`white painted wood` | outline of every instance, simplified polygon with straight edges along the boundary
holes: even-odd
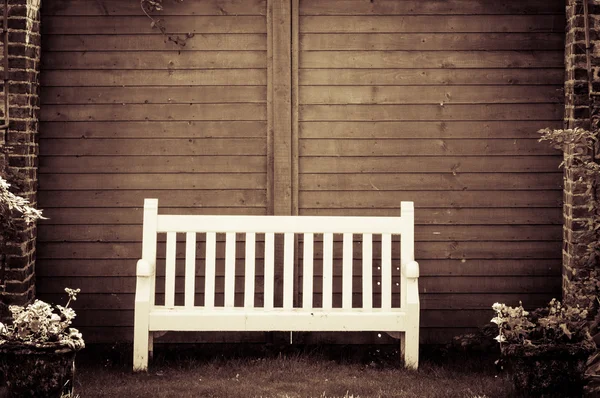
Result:
[[[293,308],[294,290],[294,241],[294,233],[289,232],[284,234],[284,259],[283,290],[283,309],[289,309]]]
[[[195,276],[196,254],[196,233],[192,232],[188,232],[186,235],[186,247],[185,270],[185,301],[184,303],[185,307],[194,307],[195,287]]]
[[[148,263],[151,268],[151,274],[155,276],[156,270],[157,238],[158,226],[158,199],[144,199],[144,205],[142,247],[142,258]],[[156,279],[153,277],[151,280],[151,284],[149,294],[149,305],[153,306],[155,302]]]
[[[205,266],[205,308],[210,309],[214,308],[215,292],[215,279],[216,257],[216,233],[212,232],[208,232],[206,235],[206,243]]]
[[[309,310],[313,308],[313,288],[314,264],[313,260],[314,248],[314,233],[305,233],[303,240],[303,288],[302,292],[303,300],[302,308]]]
[[[220,216],[196,215],[158,215],[158,231],[163,232],[175,230],[182,232],[217,232],[224,233],[230,231],[264,233],[283,233],[287,232],[302,233],[310,232],[317,233],[402,233],[403,223],[398,223],[398,217],[367,217],[315,216],[230,216],[226,215]]]
[[[333,275],[333,233],[323,233],[323,289],[322,309],[332,309],[332,297]]]
[[[353,249],[353,234],[349,233],[345,233],[343,236],[343,258],[342,291],[342,308],[348,309],[352,308],[352,285]]]
[[[362,267],[362,287],[363,309],[368,310],[373,309],[372,300],[373,279],[372,270],[372,234],[366,232],[363,236]]]
[[[234,307],[235,287],[235,270],[236,248],[236,236],[235,232],[228,232],[226,235],[225,266],[225,270],[224,291],[225,289],[224,304],[225,307]]]
[[[137,266],[134,326],[134,371],[147,370],[148,353],[152,351],[152,333],[172,331],[380,331],[405,333],[400,346],[406,367],[417,369],[418,363],[420,306],[418,288],[419,266],[414,260],[414,208],[412,202],[402,202],[401,217],[326,217],[228,216],[157,216],[157,200],[145,200],[142,254]],[[157,230],[167,231],[165,306],[154,306]],[[175,280],[176,233],[186,232],[185,291],[185,306],[174,306]],[[193,306],[195,289],[196,233],[206,233],[205,274],[205,304],[202,308]],[[353,233],[363,235],[362,270],[363,308],[352,308]],[[244,307],[234,307],[236,233],[246,233]],[[342,286],[342,308],[332,308],[333,266],[333,233],[343,233]],[[312,301],[314,268],[314,233],[323,233],[323,308],[314,308]],[[216,233],[225,233],[225,307],[215,308]],[[382,234],[382,308],[372,308],[373,264],[372,233]],[[294,233],[304,233],[303,270],[303,299],[301,308],[293,308],[294,278]],[[265,233],[264,308],[254,307],[255,281],[256,233]],[[391,308],[392,282],[392,261],[391,254],[392,234],[401,234],[401,308]],[[275,232],[284,234],[283,308],[274,308]]]
[[[244,301],[244,307],[249,308],[254,307],[255,283],[255,247],[256,237],[255,233],[247,233],[245,239],[245,278]]]
[[[274,241],[274,233],[265,233],[265,249],[264,260],[265,264],[264,277],[264,309],[274,309],[274,250],[275,246]]]
[[[158,199],[144,199],[142,239],[142,258],[138,261],[136,272],[137,272],[134,308],[134,328],[133,371],[147,371],[148,363],[148,355],[151,350],[151,344],[149,328],[149,316],[151,309],[154,305],[156,259],[157,243],[157,229]]]
[[[375,310],[366,312],[359,309],[348,310],[339,308],[327,310],[317,310],[308,312],[301,308],[288,310],[277,308],[266,311],[260,307],[250,311],[241,307],[235,308],[216,308],[213,312],[189,310],[182,307],[178,307],[174,309],[157,309],[150,314],[150,330],[158,330],[195,331],[237,331],[241,330],[248,331],[364,331],[405,331],[408,317],[406,311],[387,311]]]
[[[401,301],[401,308],[405,307],[407,298],[406,293],[406,279],[404,275],[404,268],[409,262],[414,261],[414,206],[413,202],[403,202],[401,204],[401,214],[400,221],[402,232],[400,239],[401,239],[401,249],[400,253],[401,257],[401,278],[400,287],[401,291],[400,295]]]
[[[391,297],[392,271],[391,267],[392,265],[391,242],[391,234],[382,234],[382,247],[381,264],[382,270],[381,274],[382,292],[382,308],[387,309],[391,309]]]
[[[176,252],[176,232],[167,232],[166,249],[166,259],[165,282],[165,306],[170,307],[174,307],[175,291],[175,280]]]

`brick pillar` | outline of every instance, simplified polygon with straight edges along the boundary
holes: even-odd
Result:
[[[592,106],[590,89],[593,79],[594,68],[588,72],[586,50],[586,22],[584,14],[584,0],[566,0],[565,63],[565,128],[572,128],[579,127],[587,129],[591,128],[590,112]],[[587,228],[579,222],[589,214],[585,206],[589,199],[586,193],[587,181],[580,181],[576,171],[571,168],[568,160],[573,148],[567,148],[565,152],[564,186],[563,225],[563,301],[570,304],[576,304],[572,282],[582,274],[578,272],[583,265],[578,263],[576,254],[585,252],[588,243],[583,237]],[[595,27],[599,25],[594,15],[589,15],[588,21],[590,29],[590,51],[595,52],[592,39],[597,37]],[[591,14],[597,11],[599,1],[588,1],[588,13]],[[598,58],[593,58],[594,63],[598,64]]]
[[[5,140],[5,144],[11,148],[7,163],[12,175],[20,175],[19,184],[13,184],[18,189],[17,193],[27,199],[36,207],[37,179],[37,162],[38,146],[37,139],[39,115],[39,76],[40,54],[40,0],[8,0],[8,55],[9,128],[5,133],[0,132]],[[35,225],[24,226],[16,242],[10,245],[4,274],[5,284],[0,296],[0,304],[23,304],[32,300],[35,295],[35,274],[34,270],[36,233]],[[4,48],[1,49],[0,78],[4,77]],[[0,104],[2,123],[6,121],[4,102]],[[5,0],[0,0],[0,21],[4,14]],[[2,100],[8,88],[3,84]]]

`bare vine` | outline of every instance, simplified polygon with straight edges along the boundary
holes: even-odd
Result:
[[[185,47],[187,40],[194,37],[194,33],[186,33],[184,36],[168,33],[163,19],[155,18],[151,15],[152,12],[161,11],[163,10],[163,0],[140,0],[140,6],[145,15],[151,20],[151,29],[158,29],[166,39],[180,47]],[[183,0],[171,0],[180,4]]]

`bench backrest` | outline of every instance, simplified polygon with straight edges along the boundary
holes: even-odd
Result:
[[[159,233],[166,233],[165,268],[165,307],[175,307],[177,234],[185,234],[184,307],[194,307],[197,258],[204,258],[204,308],[215,308],[215,281],[217,262],[217,234],[224,234],[225,240],[224,261],[224,307],[234,307],[236,273],[235,268],[236,258],[241,257],[242,253],[236,253],[237,240],[236,234],[245,234],[243,259],[244,263],[244,307],[255,307],[255,274],[257,254],[264,259],[264,309],[274,308],[275,274],[276,260],[283,261],[283,308],[290,309],[296,307],[313,311],[313,284],[315,249],[315,235],[322,239],[322,253],[319,245],[319,256],[322,260],[322,309],[332,309],[334,256],[334,234],[342,235],[342,308],[352,308],[354,248],[354,235],[362,235],[362,271],[360,275],[362,292],[362,301],[360,308],[367,310],[373,309],[373,283],[381,285],[381,309],[392,309],[392,286],[400,286],[400,308],[406,307],[406,279],[401,269],[414,260],[414,211],[413,202],[401,202],[401,217],[340,217],[318,216],[219,216],[197,215],[158,215],[158,199],[146,199],[144,205],[144,216],[142,258],[151,268],[147,271],[153,276],[150,303],[154,305],[157,255],[157,238]],[[302,290],[302,300],[294,306],[294,271],[297,255],[302,257],[302,285],[296,288]],[[380,236],[382,254],[375,260],[380,262],[381,273],[374,282],[373,268],[374,250],[373,235]],[[393,236],[400,235],[400,261],[395,260],[392,255]],[[283,234],[283,253],[276,259],[276,234]],[[203,253],[197,253],[199,233],[205,242]],[[264,252],[257,253],[257,236],[264,240]],[[302,251],[295,254],[296,240],[302,240]]]

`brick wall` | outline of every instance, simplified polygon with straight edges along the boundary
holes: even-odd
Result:
[[[22,183],[18,186],[19,194],[28,199],[35,207],[37,186],[37,157],[38,149],[37,140],[39,113],[39,79],[40,47],[40,0],[8,0],[8,20],[9,34],[8,57],[9,127],[2,137],[11,149],[7,162],[12,172],[22,175]],[[24,226],[24,231],[9,249],[4,274],[4,285],[1,294],[1,304],[22,303],[31,301],[35,294],[35,275],[34,271],[36,231],[35,226]],[[4,77],[4,48],[1,49],[0,78]],[[4,15],[5,0],[0,0],[0,18]],[[2,101],[0,109],[3,124],[5,120],[4,100]],[[2,100],[8,87],[2,84]]]

